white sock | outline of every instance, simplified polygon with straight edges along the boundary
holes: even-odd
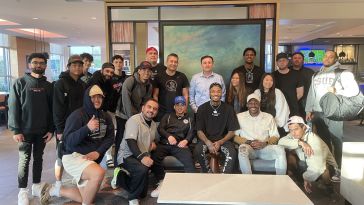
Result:
[[[28,189],[26,188],[20,188],[19,192],[28,192]]]
[[[56,187],[61,187],[62,183],[62,181],[56,181],[55,184]]]
[[[49,190],[50,197],[51,196],[61,197],[60,196],[60,194],[61,184],[58,185],[57,182],[56,180],[56,183],[54,185],[53,184]]]

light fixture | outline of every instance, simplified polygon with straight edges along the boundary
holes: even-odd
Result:
[[[343,45],[341,45],[341,49],[342,49],[340,53],[339,52],[339,57],[342,58],[343,58],[347,55],[346,54],[344,51]]]
[[[309,54],[308,53],[309,58],[313,59],[315,56],[315,54],[312,50],[313,44],[313,40],[311,40],[311,50]]]

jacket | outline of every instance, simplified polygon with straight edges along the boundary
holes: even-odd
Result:
[[[29,74],[26,74],[22,77],[17,79],[14,83],[11,89],[9,97],[9,119],[8,124],[10,129],[16,134],[44,134],[48,132],[53,132],[54,130],[52,111],[52,101],[53,93],[52,84],[45,79],[47,77],[35,78]]]

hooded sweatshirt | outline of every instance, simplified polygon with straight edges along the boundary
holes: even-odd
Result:
[[[93,85],[98,85],[102,90],[105,96],[103,103],[102,108],[104,111],[108,111],[112,110],[111,105],[112,107],[112,100],[113,102],[112,96],[113,90],[111,78],[110,80],[105,80],[102,74],[101,70],[97,70],[99,71],[95,71],[91,78],[88,82],[87,87],[91,87]]]
[[[151,84],[148,80],[144,83],[142,83],[139,77],[139,73],[134,73],[134,75],[127,78],[124,83],[122,87],[122,91],[121,102],[118,106],[115,115],[123,119],[128,119],[132,116],[140,112],[141,112],[141,108],[143,103],[144,102],[152,96],[152,86]]]
[[[66,125],[64,131],[63,137],[64,143],[64,154],[71,154],[75,152],[85,155],[91,152],[96,151],[100,154],[99,158],[95,162],[100,163],[106,151],[109,149],[113,142],[114,138],[114,128],[111,117],[105,112],[100,109],[95,109],[93,104],[89,95],[91,87],[86,90],[84,96],[83,107],[80,108],[71,113],[71,115],[67,118]],[[98,119],[100,124],[99,129],[93,132],[87,127],[87,124],[94,115]]]
[[[335,77],[335,69],[340,68],[341,64],[337,62],[331,66],[325,71],[323,65],[320,70],[317,74],[313,76],[312,82],[308,93],[305,111],[308,112],[322,112],[322,110],[319,103],[322,96],[326,94],[334,81]],[[345,71],[340,74],[340,78],[338,80],[335,84],[336,94],[341,95],[348,97],[356,96],[359,92],[359,88],[356,82],[353,74],[349,71]]]
[[[26,73],[23,77],[17,79],[13,85],[10,92],[9,99],[9,119],[8,124],[10,129],[16,134],[43,134],[54,131],[53,123],[52,110],[52,84],[46,80],[46,77],[36,78]]]
[[[55,82],[54,86],[53,97],[53,116],[57,134],[63,133],[67,117],[75,110],[82,107],[83,101],[84,92],[86,88],[86,84],[80,79],[76,81],[71,77],[69,71],[60,73],[59,80]]]

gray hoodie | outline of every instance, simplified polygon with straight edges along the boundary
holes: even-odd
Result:
[[[119,99],[119,104],[115,114],[117,116],[124,119],[128,119],[132,116],[142,111],[141,110],[141,109],[143,102],[152,97],[152,86],[150,82],[148,81],[144,83],[143,84],[140,80],[139,75],[136,71],[133,76],[128,77],[125,81],[122,88],[121,97],[121,102]]]
[[[320,70],[317,74],[313,76],[312,83],[310,87],[307,99],[305,110],[307,112],[322,112],[322,110],[319,103],[322,96],[326,94],[331,86],[335,78],[335,69],[340,68],[341,64],[337,62],[331,66],[325,71],[323,65]],[[356,96],[359,92],[359,88],[355,80],[355,78],[352,72],[346,70],[346,71],[342,72],[340,77],[335,85],[336,93],[338,95],[342,95],[348,97]]]

